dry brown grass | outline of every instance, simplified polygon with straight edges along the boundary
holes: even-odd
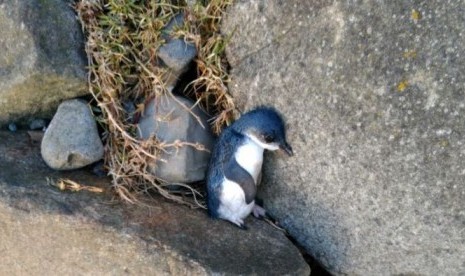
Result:
[[[184,189],[178,190],[169,189],[170,183],[164,183],[151,174],[147,173],[148,161],[161,158],[159,153],[171,147],[194,146],[201,150],[201,145],[189,145],[179,141],[175,143],[163,143],[155,138],[145,141],[136,138],[136,126],[129,118],[133,117],[124,107],[123,103],[127,101],[138,103],[137,112],[142,112],[147,99],[169,93],[166,88],[168,70],[157,65],[156,54],[158,49],[164,42],[161,36],[161,30],[169,22],[172,17],[182,11],[185,15],[185,26],[174,31],[175,35],[194,43],[199,51],[196,59],[198,78],[190,84],[196,99],[203,108],[215,116],[211,126],[215,133],[219,133],[223,127],[232,121],[237,113],[227,88],[228,76],[224,49],[228,38],[219,34],[219,24],[224,13],[231,0],[198,1],[193,7],[189,8],[184,1],[90,0],[81,0],[76,3],[75,7],[87,38],[86,47],[89,63],[89,85],[96,104],[94,112],[100,124],[104,128],[105,156],[105,163],[112,178],[112,184],[117,194],[123,199],[132,203],[140,202],[139,195],[155,191],[167,198],[194,207],[204,207],[201,192],[190,185],[179,183]]]

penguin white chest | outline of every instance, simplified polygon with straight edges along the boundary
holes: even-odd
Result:
[[[219,207],[218,212],[221,217],[239,225],[243,224],[243,219],[249,215],[252,211],[255,202],[253,201],[247,204],[245,200],[245,196],[244,192],[240,186],[236,183],[225,178],[223,180],[222,187],[221,196],[220,194],[221,203]]]
[[[246,142],[238,148],[235,154],[235,158],[238,164],[243,168],[253,177],[255,184],[257,184],[257,180],[261,170],[263,161],[263,155],[264,149],[259,145],[248,137]]]

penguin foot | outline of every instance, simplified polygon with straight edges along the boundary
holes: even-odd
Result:
[[[242,224],[238,227],[243,230],[248,230],[248,227],[244,224]]]
[[[252,211],[253,215],[257,218],[263,218],[267,217],[266,210],[260,206],[256,204],[255,204]]]
[[[244,220],[239,219],[235,220],[237,221],[227,220],[237,226],[241,229],[244,230],[248,230],[248,228],[243,221]]]

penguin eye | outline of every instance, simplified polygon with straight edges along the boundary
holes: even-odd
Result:
[[[264,141],[267,143],[272,143],[275,139],[273,135],[267,134],[265,135],[264,136]]]

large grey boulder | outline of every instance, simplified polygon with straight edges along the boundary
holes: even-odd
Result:
[[[12,133],[0,131],[0,250],[8,253],[0,254],[0,272],[7,275],[127,275],[238,275],[309,275],[310,271],[300,254],[284,234],[264,222],[251,218],[249,231],[244,231],[223,221],[209,219],[205,211],[192,209],[166,201],[159,197],[149,203],[152,207],[122,204],[114,201],[109,179],[96,177],[86,170],[56,171],[50,169],[41,161],[39,146],[31,143],[25,132]],[[61,191],[53,186],[59,178],[69,179],[83,185],[89,185],[105,189],[105,193],[75,192]]]
[[[59,170],[77,169],[93,163],[103,158],[104,149],[98,133],[97,126],[91,111],[87,104],[83,101],[79,100],[69,100],[62,103],[59,107],[44,135],[41,145],[41,153],[44,160],[51,168]]]
[[[46,118],[51,118],[59,103],[64,99],[72,98],[88,93],[86,85],[86,72],[85,67],[87,63],[84,51],[84,42],[82,32],[71,5],[75,1],[69,0],[49,0],[45,1],[33,0],[27,1],[15,0],[0,1],[0,38],[0,109],[0,126],[10,121],[36,116]]]
[[[166,148],[160,152],[160,158],[149,165],[151,172],[159,178],[167,182],[187,183],[204,180],[210,157],[210,153],[214,142],[214,138],[210,129],[207,115],[197,106],[190,100],[177,96],[163,95],[148,102],[145,108],[138,125],[138,134],[140,138],[147,139],[151,137],[155,137],[160,141],[167,144]],[[196,144],[203,148],[195,148]]]
[[[463,10],[465,1],[275,1],[237,1],[228,12],[223,28],[225,35],[236,30],[226,51],[232,67],[230,88],[239,106],[245,110],[261,104],[273,105],[283,112],[289,127],[289,139],[295,151],[294,158],[283,158],[273,153],[265,159],[263,189],[259,192],[269,212],[320,262],[333,274],[374,275],[459,275],[465,273],[465,139],[465,58],[465,20]]]

